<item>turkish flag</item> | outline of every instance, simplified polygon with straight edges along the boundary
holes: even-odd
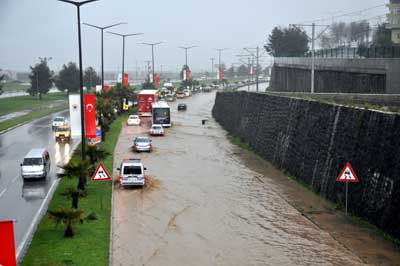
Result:
[[[13,221],[0,221],[0,265],[5,266],[15,266],[16,264],[15,246],[14,239],[13,225]]]
[[[108,85],[104,85],[103,90],[107,92],[108,91],[110,90],[110,86]]]
[[[124,73],[123,80],[123,85],[127,87],[129,86],[129,80],[128,73]]]
[[[223,74],[224,76],[223,71],[221,66],[219,69],[219,80],[222,81],[224,77],[223,78]]]
[[[85,132],[85,137],[88,138],[95,138],[96,136],[96,120],[95,99],[95,95],[93,94],[88,94],[84,95],[84,112]]]

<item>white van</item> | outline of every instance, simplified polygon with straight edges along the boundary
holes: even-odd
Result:
[[[21,174],[23,178],[46,178],[47,175],[50,171],[50,159],[49,152],[46,150],[42,148],[38,149],[34,149],[30,150],[26,156],[24,158],[23,163],[20,164],[21,168]]]

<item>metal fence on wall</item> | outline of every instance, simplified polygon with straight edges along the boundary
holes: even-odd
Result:
[[[330,49],[323,49],[315,51],[315,57],[320,58],[400,58],[400,46],[379,47],[377,46],[375,47],[358,47],[354,48],[346,47],[342,47]],[[304,57],[311,57],[311,53],[307,53]]]

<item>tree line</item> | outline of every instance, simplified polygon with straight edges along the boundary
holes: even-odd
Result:
[[[61,70],[57,75],[48,67],[48,58],[40,58],[39,62],[33,66],[30,66],[31,73],[30,73],[29,77],[31,85],[27,92],[32,96],[36,96],[38,95],[41,100],[42,94],[47,94],[54,84],[57,88],[57,89],[63,92],[70,93],[74,93],[79,92],[80,86],[79,77],[80,73],[76,63],[72,62],[63,65]],[[92,89],[97,85],[101,85],[101,79],[96,72],[93,67],[89,67],[84,70],[83,81],[83,85],[88,89]]]
[[[375,47],[383,47],[394,46],[391,39],[391,32],[384,23],[380,24],[373,28],[368,21],[364,20],[365,21],[347,23],[343,22],[336,22],[331,24],[326,32],[319,35],[318,43],[322,49],[326,49],[355,46],[364,48]],[[294,27],[275,27],[267,38],[267,41],[264,47],[271,56],[278,57],[291,57],[307,55],[310,51],[309,43],[310,41],[305,29]]]

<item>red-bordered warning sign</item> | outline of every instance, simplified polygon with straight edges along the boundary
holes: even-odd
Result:
[[[342,182],[355,183],[359,182],[359,180],[355,172],[351,166],[349,162],[347,162],[345,166],[340,173],[336,180],[338,182]]]
[[[93,175],[91,179],[93,181],[106,181],[111,180],[111,178],[110,176],[103,165],[101,164],[103,163],[99,163],[99,164],[96,169],[96,170]]]

